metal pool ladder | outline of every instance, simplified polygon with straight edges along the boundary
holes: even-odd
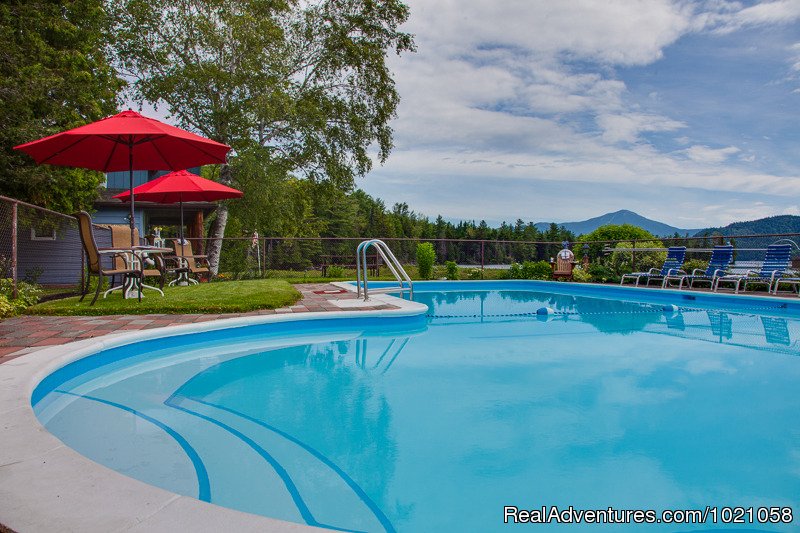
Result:
[[[374,289],[371,292],[378,293],[384,293],[401,292],[409,291],[410,298],[413,299],[413,284],[411,279],[400,263],[384,241],[378,239],[364,240],[359,244],[356,251],[357,258],[357,297],[362,298],[366,301],[369,300],[367,251],[370,247],[374,247],[376,251],[386,264],[398,282],[398,287],[390,287]]]

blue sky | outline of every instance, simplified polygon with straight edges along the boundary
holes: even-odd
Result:
[[[757,2],[650,0],[408,0],[412,15],[404,29],[415,34],[419,52],[390,60],[402,101],[394,125],[396,146],[389,160],[358,183],[360,187],[390,204],[403,201],[420,214],[458,219],[549,221],[581,220],[621,208],[683,228],[696,228],[779,214],[800,214],[800,0]]]

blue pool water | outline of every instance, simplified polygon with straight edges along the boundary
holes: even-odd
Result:
[[[256,326],[152,341],[111,349],[61,369],[41,383],[33,395],[34,410],[50,432],[87,457],[137,479],[231,508],[312,525],[358,531],[487,531],[503,529],[503,506],[535,509],[547,504],[585,509],[702,509],[706,506],[791,506],[800,515],[800,316],[794,303],[674,296],[665,293],[575,288],[571,284],[431,284],[418,286],[414,300],[429,305],[428,316],[314,321]],[[710,525],[647,526],[656,531],[692,531],[710,529]],[[791,525],[741,525],[752,531],[792,531],[800,517]],[[537,530],[585,530],[589,527],[526,525]],[[646,526],[605,526],[600,531],[640,531]],[[534,314],[542,306],[556,311],[547,317]]]

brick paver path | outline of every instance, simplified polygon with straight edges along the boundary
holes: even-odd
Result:
[[[136,315],[90,316],[22,316],[0,321],[0,364],[45,346],[65,344],[70,342],[128,330],[139,330],[219,319],[245,316],[311,312],[342,311],[331,300],[355,299],[354,293],[342,290],[330,284],[303,284],[294,286],[302,293],[302,299],[290,307],[244,313],[218,314],[194,314],[178,315],[158,314]],[[360,310],[393,309],[389,304],[369,307],[351,307],[346,310]]]

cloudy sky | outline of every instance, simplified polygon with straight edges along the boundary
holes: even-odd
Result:
[[[623,208],[683,228],[696,228],[779,214],[800,214],[800,0],[754,2],[657,0],[407,0],[412,16],[403,29],[415,34],[419,52],[390,60],[402,100],[395,123],[395,148],[389,160],[357,184],[369,193],[384,199],[388,205],[403,201],[419,213],[456,219],[563,221],[580,220]]]

